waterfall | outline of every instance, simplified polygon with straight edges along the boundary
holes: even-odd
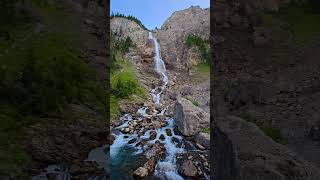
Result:
[[[157,87],[151,91],[154,102],[158,105],[160,104],[160,97],[166,85],[168,84],[169,80],[166,70],[164,62],[161,57],[160,45],[159,44],[156,38],[155,39],[150,31],[148,40],[149,39],[153,41],[155,48],[155,55],[154,59],[155,63],[155,71],[162,76],[163,85],[160,87],[160,91],[157,92],[157,89],[159,89],[159,87]]]
[[[150,39],[154,42],[155,50],[155,58],[154,56],[155,62],[155,68],[156,72],[162,75],[163,79],[165,85],[168,85],[167,84],[169,81],[166,70],[164,62],[161,57],[161,55],[160,46],[156,38],[155,39],[150,31],[149,33],[149,39]]]

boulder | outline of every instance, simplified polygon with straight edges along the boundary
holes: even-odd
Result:
[[[180,174],[185,177],[195,177],[197,174],[198,169],[197,168],[193,163],[191,160],[186,160],[182,162],[181,167],[180,165],[178,169]]]
[[[170,129],[167,129],[165,130],[167,135],[170,136],[172,136],[172,133]]]
[[[148,160],[143,166],[144,167],[139,167],[139,168],[135,170],[133,174],[138,177],[143,178],[153,173],[153,172],[155,168],[156,163],[155,158],[152,158]]]
[[[238,117],[232,116],[225,117],[220,117],[216,119],[216,127],[212,127],[216,135],[214,138],[224,137],[224,141],[232,144],[227,145],[224,143],[216,143],[214,147],[213,146],[215,152],[224,152],[229,154],[225,156],[215,157],[215,159],[219,159],[220,162],[225,162],[227,158],[233,158],[228,160],[233,163],[227,164],[222,164],[218,162],[214,162],[215,166],[214,168],[219,170],[228,169],[229,172],[226,172],[225,176],[232,172],[237,175],[237,179],[256,179],[257,176],[261,180],[277,179],[281,180],[288,179],[292,180],[305,179],[316,180],[320,175],[319,169],[312,164],[299,157],[293,152],[286,147],[275,142],[271,138],[267,136],[254,124],[246,121]],[[238,168],[230,166],[236,162]],[[228,151],[226,151],[226,147],[228,147]],[[216,174],[216,178],[220,176]]]
[[[149,140],[150,138],[150,140],[154,140],[157,136],[157,132],[155,131],[151,131],[150,134]]]
[[[135,175],[133,176],[139,176],[137,177],[143,178],[149,175],[148,171],[149,170],[143,167],[139,167],[139,168],[135,170],[133,174]]]
[[[174,122],[178,129],[183,135],[188,136],[192,136],[196,134],[206,127],[209,127],[210,119],[210,115],[200,108],[196,106],[190,101],[184,98],[181,98],[176,101],[175,105],[175,109],[174,116],[175,120]]]
[[[149,159],[155,157],[156,157],[156,161],[157,160],[165,158],[166,150],[163,144],[162,144],[157,140],[155,144],[151,146],[151,148],[147,150],[144,154],[144,156],[148,158]]]
[[[207,149],[210,149],[210,134],[201,132],[196,136],[195,140],[196,142],[202,145]]]
[[[162,133],[159,137],[160,140],[164,141],[165,139],[165,137]]]

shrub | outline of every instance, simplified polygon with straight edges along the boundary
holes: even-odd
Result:
[[[135,47],[135,45],[131,39],[132,38],[128,37],[124,40],[119,40],[115,42],[115,49],[121,51],[119,52],[124,53],[128,52],[130,47]]]
[[[210,128],[208,127],[209,128],[205,128],[201,131],[205,133],[210,133]]]
[[[186,38],[186,43],[189,47],[194,45],[198,47],[200,51],[201,55],[201,57],[204,63],[209,63],[210,59],[210,49],[207,41],[202,39],[201,37],[193,35],[191,35]]]
[[[134,75],[135,74],[133,74],[129,72],[122,72],[115,76],[112,82],[112,91],[115,96],[119,98],[127,98],[131,96],[133,94],[139,92],[139,85],[138,81]]]

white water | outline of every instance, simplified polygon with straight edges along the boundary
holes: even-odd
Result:
[[[161,87],[157,87],[151,91],[153,98],[154,101],[157,105],[160,104],[160,97],[163,91],[167,84],[168,84],[169,80],[164,62],[161,57],[160,45],[159,44],[156,38],[155,39],[150,31],[148,40],[149,39],[153,41],[155,48],[155,55],[154,59],[155,63],[155,71],[162,76],[163,85]],[[158,93],[157,91],[158,89]]]
[[[123,124],[115,128],[113,132],[115,139],[113,143],[110,147],[110,158],[113,159],[119,158],[118,156],[121,150],[122,149],[129,146],[135,148],[135,150],[132,155],[143,153],[150,144],[154,144],[157,140],[163,143],[166,150],[166,156],[164,160],[157,163],[154,174],[155,176],[167,179],[168,180],[184,180],[178,173],[178,169],[176,163],[176,154],[184,152],[183,146],[177,148],[177,143],[172,141],[172,138],[175,138],[181,141],[182,137],[174,133],[173,118],[166,118],[167,126],[157,129],[156,128],[157,135],[154,140],[149,140],[151,130],[147,130],[144,134],[139,137],[137,132],[123,134],[120,130],[128,127],[134,123],[132,118],[130,115],[126,115],[122,118]],[[163,91],[167,85],[169,81],[164,62],[161,58],[160,50],[160,46],[156,38],[155,39],[150,31],[149,34],[149,39],[154,42],[155,50],[155,55],[154,59],[155,65],[155,71],[162,76],[162,86],[156,88],[151,90],[151,94],[153,98],[155,105],[160,105],[161,95]],[[147,117],[151,117],[153,116],[147,113],[148,107],[142,107],[136,112],[141,115],[141,119],[135,120],[139,123],[142,123],[142,118]],[[140,141],[147,141],[146,145],[142,147],[135,147]],[[167,108],[163,108],[156,116],[163,115]],[[170,130],[173,136],[167,136],[166,129]],[[133,139],[138,139],[133,143],[128,145],[128,142]],[[159,139],[162,134],[166,138],[163,140]]]

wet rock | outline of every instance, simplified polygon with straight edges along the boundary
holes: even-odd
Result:
[[[121,132],[126,134],[130,132],[130,128],[121,128]]]
[[[173,130],[175,135],[182,135],[179,131],[177,126],[175,126]]]
[[[178,168],[180,174],[185,177],[195,177],[197,174],[198,170],[196,166],[195,166],[191,160],[187,160],[183,161],[181,165]]]
[[[140,146],[141,147],[145,146],[147,144],[147,140],[143,140],[139,142],[136,144],[136,147]]]
[[[166,121],[162,121],[160,124],[161,128],[167,126],[168,124],[168,122]]]
[[[172,133],[170,129],[166,129],[166,133],[168,136],[172,136]]]
[[[154,140],[157,136],[157,132],[155,131],[151,131],[150,134],[149,140],[150,138],[150,140]]]
[[[162,133],[159,138],[160,140],[164,141],[165,139],[165,137]]]
[[[128,144],[132,144],[132,143],[136,142],[137,138],[136,140],[135,138],[130,140],[129,139]]]
[[[196,136],[195,140],[196,142],[202,145],[207,149],[210,149],[210,134],[201,132]]]
[[[149,170],[143,167],[139,167],[139,168],[135,170],[133,174],[135,175],[133,176],[139,176],[137,177],[143,178],[149,175],[148,171]]]
[[[175,143],[180,143],[180,140],[178,138],[174,137],[172,137],[171,141]]]
[[[144,155],[149,159],[155,156],[156,160],[161,160],[165,158],[166,149],[165,148],[163,144],[162,144],[157,140],[155,144],[151,145],[150,149],[145,152]]]
[[[152,158],[150,159],[145,163],[143,167],[147,169],[149,174],[153,173],[154,169],[155,169],[156,163],[155,158]]]

